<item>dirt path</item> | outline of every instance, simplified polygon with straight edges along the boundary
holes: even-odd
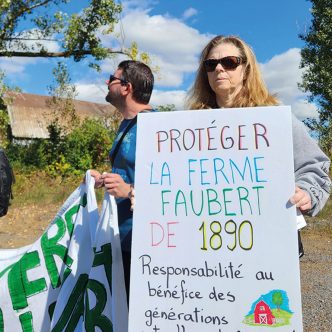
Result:
[[[304,231],[302,237],[305,250],[305,254],[301,259],[300,267],[301,271],[301,281],[304,329],[305,332],[332,332],[332,243],[331,232],[310,230]]]
[[[331,220],[317,221],[310,223],[306,230],[302,233],[302,237],[305,249],[305,255],[301,260],[300,266],[301,270],[301,276],[304,332],[330,332],[332,325],[332,237],[332,231]],[[47,226],[54,217],[59,207],[58,205],[48,205],[44,207],[28,205],[30,206],[23,206],[19,209],[10,209],[7,216],[0,218],[0,248],[11,248],[20,247],[34,242],[43,232]]]
[[[19,209],[9,209],[8,214],[0,219],[0,248],[15,248],[24,246],[33,243],[41,235],[48,225],[53,219],[57,212],[60,206],[58,205],[48,205],[43,207],[31,205],[27,206],[22,205]]]

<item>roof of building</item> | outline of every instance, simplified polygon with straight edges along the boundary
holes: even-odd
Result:
[[[47,128],[54,118],[54,111],[49,105],[51,97],[47,96],[24,93],[12,93],[10,95],[10,101],[7,105],[8,112],[12,134],[14,138],[24,139],[39,138],[48,138],[49,134]],[[103,104],[77,100],[75,100],[74,103],[76,115],[82,120],[86,118],[90,118],[101,119],[106,121],[108,120],[117,113],[114,107],[109,104]]]

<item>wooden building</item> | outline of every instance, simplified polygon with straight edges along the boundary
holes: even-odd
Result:
[[[10,130],[12,139],[17,142],[27,143],[32,140],[37,139],[44,139],[49,137],[48,129],[47,128],[54,118],[54,111],[50,106],[50,101],[51,97],[47,96],[24,93],[15,93],[11,92],[8,99],[10,100],[7,104],[7,110],[10,122]],[[74,102],[74,106],[76,114],[80,120],[87,118],[101,119],[107,127],[112,128],[112,121],[115,119],[119,119],[119,115],[115,108],[109,104],[104,104],[75,100]]]

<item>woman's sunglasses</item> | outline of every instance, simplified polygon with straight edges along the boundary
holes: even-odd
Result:
[[[221,64],[224,69],[227,70],[234,70],[240,65],[246,61],[240,57],[234,56],[228,56],[218,59],[208,59],[203,61],[204,65],[205,68],[207,72],[213,72],[218,64]]]

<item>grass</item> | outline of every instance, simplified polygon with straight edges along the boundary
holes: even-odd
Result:
[[[322,232],[322,231],[332,235],[332,196],[331,196],[323,209],[317,216],[313,217],[307,217],[305,218],[307,222],[308,226],[303,229],[303,232],[310,231],[315,231]]]
[[[319,218],[330,219],[332,215],[332,199],[330,196],[330,198],[322,211],[320,212],[319,217]]]
[[[11,208],[18,208],[23,205],[40,206],[46,206],[50,204],[61,206],[63,203],[69,196],[81,183],[83,179],[83,175],[79,176],[72,176],[64,179],[60,177],[54,178],[42,172],[34,172],[27,175],[19,172],[15,172],[15,183],[13,186],[13,200],[11,200]],[[104,190],[96,190],[97,201],[100,204],[103,198]]]
[[[42,172],[35,172],[27,174],[15,171],[15,176],[16,182],[13,187],[13,192],[14,198],[11,203],[12,208],[19,207],[23,205],[44,206],[51,204],[57,204],[59,207],[80,184],[82,181],[83,176],[73,176],[63,179],[60,177],[55,178],[48,176]],[[309,226],[302,231],[313,230],[328,232],[332,234],[332,225],[331,221],[332,215],[332,198],[330,198],[322,211],[315,217],[305,217]],[[103,190],[96,190],[97,199],[99,203],[102,201],[103,194]]]
[[[12,206],[26,204],[46,205],[52,203],[62,203],[79,184],[82,180],[82,177],[74,177],[66,179],[56,178],[52,178],[41,172],[36,172],[28,175],[20,173],[15,173],[15,183],[13,187],[13,194],[14,198],[12,201]]]

